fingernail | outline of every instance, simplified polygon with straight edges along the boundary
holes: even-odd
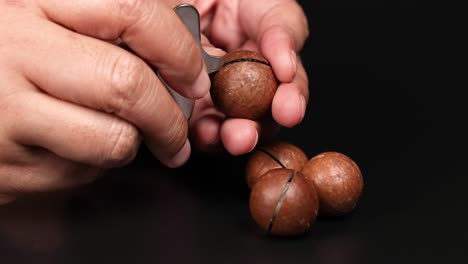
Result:
[[[193,84],[190,91],[191,94],[194,99],[198,99],[204,96],[209,91],[210,85],[210,81],[205,65],[197,78]]]
[[[295,75],[297,71],[297,55],[295,51],[293,50],[291,50],[290,53],[290,57],[292,68]]]
[[[299,122],[300,122],[304,119],[306,110],[306,101],[304,96],[303,95],[299,95],[299,104],[301,108],[301,118]]]
[[[254,143],[252,147],[248,152],[248,153],[255,149],[256,146],[258,142],[259,137],[258,132],[257,130],[255,136],[256,136],[255,139]]]
[[[190,156],[191,148],[189,140],[187,139],[184,145],[178,153],[172,157],[172,158],[167,164],[168,167],[175,168],[179,167],[186,163]]]

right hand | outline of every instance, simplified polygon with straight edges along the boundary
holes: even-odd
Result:
[[[190,154],[190,145],[187,139],[187,122],[182,112],[148,64],[157,69],[169,85],[182,95],[195,99],[203,97],[209,90],[209,79],[197,44],[170,6],[163,1],[141,0],[64,1],[60,0],[0,1],[0,32],[2,37],[0,47],[0,203],[9,201],[22,193],[39,192],[75,187],[93,180],[99,173],[99,169],[122,166],[132,160],[136,154],[142,139],[156,158],[169,167],[177,167],[185,163]],[[135,52],[136,56],[114,44],[115,41],[122,41]]]

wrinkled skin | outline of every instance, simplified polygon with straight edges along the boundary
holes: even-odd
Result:
[[[73,188],[94,181],[101,173],[102,169],[121,167],[133,160],[141,144],[145,144],[160,163],[172,168],[180,167],[187,162],[193,149],[206,152],[225,151],[233,155],[241,155],[249,152],[262,140],[274,134],[279,126],[292,127],[301,122],[308,100],[308,78],[302,65],[296,57],[308,36],[307,21],[300,6],[292,0],[232,1],[224,0],[188,1],[196,6],[201,14],[204,46],[208,52],[218,55],[240,48],[259,51],[269,60],[277,77],[281,83],[272,103],[272,118],[259,123],[243,119],[227,119],[213,107],[208,91],[210,84],[198,47],[172,9],[180,1],[166,0],[105,0],[101,1],[17,0],[0,0],[0,34],[0,146],[0,204],[10,202],[22,194]],[[192,117],[187,123],[183,114],[151,69],[156,68],[167,83],[183,95],[197,100]],[[123,42],[135,52],[131,53],[117,45]]]

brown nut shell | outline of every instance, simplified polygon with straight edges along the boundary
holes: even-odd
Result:
[[[218,109],[229,117],[257,120],[263,117],[270,111],[273,98],[278,86],[278,81],[271,67],[268,62],[263,56],[256,52],[247,50],[239,50],[226,54],[224,57],[225,64],[218,71],[211,75],[211,86],[210,93],[213,103]]]
[[[300,171],[308,161],[307,155],[297,146],[287,142],[277,141],[256,148],[250,155],[247,161],[245,173],[246,173],[246,180],[249,188],[251,188],[260,177],[268,171],[274,168],[286,168],[298,171]]]
[[[335,216],[342,215],[349,213],[355,208],[363,190],[363,178],[360,170],[356,163],[349,157],[339,152],[323,152],[311,158],[307,163],[302,170],[303,175],[314,184],[317,190],[320,202],[320,208],[319,215]]]
[[[269,171],[262,177],[258,181],[254,186],[250,195],[249,206],[252,217],[258,226],[269,235],[280,236],[293,236],[302,234],[310,230],[311,226],[315,223],[319,208],[319,200],[314,186],[308,182],[301,173],[296,171],[282,168],[277,168]]]

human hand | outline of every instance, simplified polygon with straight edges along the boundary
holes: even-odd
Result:
[[[108,0],[98,1],[24,0],[24,1],[0,1],[0,30],[2,37],[0,46],[0,203],[4,203],[23,193],[47,191],[74,187],[91,181],[97,177],[101,168],[118,167],[126,164],[133,159],[142,140],[162,163],[170,167],[177,167],[185,163],[190,154],[190,145],[187,139],[187,123],[183,114],[148,64],[154,66],[165,80],[179,93],[189,98],[200,98],[208,92],[209,80],[197,44],[173,11],[172,7],[163,1],[141,0],[126,1]],[[123,42],[135,52],[136,56],[113,43]]]
[[[205,42],[208,52],[217,55],[223,55],[222,50],[210,48],[210,42],[216,47],[228,52],[238,49],[246,49],[258,51],[268,59],[280,83],[272,103],[272,119],[255,122],[251,120],[232,118],[226,119],[223,114],[215,109],[209,95],[196,102],[193,115],[190,121],[193,141],[198,148],[204,150],[218,150],[222,147],[232,154],[239,155],[247,153],[255,147],[259,140],[267,139],[275,134],[280,126],[293,127],[301,122],[305,113],[309,95],[307,74],[297,55],[301,50],[309,34],[308,23],[302,8],[296,1],[288,0],[262,0],[258,1],[236,0],[195,0],[190,3],[197,7],[201,16],[202,29],[207,38]],[[171,3],[175,5],[181,2],[176,0]]]

